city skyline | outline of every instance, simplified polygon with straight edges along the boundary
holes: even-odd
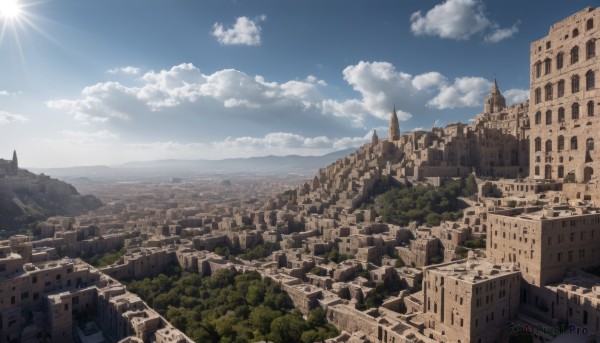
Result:
[[[374,128],[384,138],[391,108],[397,107],[401,132],[459,121],[466,122],[479,112],[495,76],[509,104],[526,100],[529,95],[529,43],[547,34],[547,26],[589,4],[583,1],[551,2],[552,6],[535,6],[541,2],[505,4],[471,0],[382,2],[376,6],[363,2],[291,3],[281,4],[273,1],[233,2],[146,1],[110,2],[39,1],[5,0],[21,8],[14,18],[1,10],[2,29],[0,69],[0,121],[0,144],[6,148],[0,155],[8,157],[13,148],[18,150],[23,166],[52,167],[121,163],[134,160],[219,158],[293,154],[318,155],[367,143]]]

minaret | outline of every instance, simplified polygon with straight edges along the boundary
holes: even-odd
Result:
[[[11,165],[13,175],[18,173],[18,161],[16,151],[15,149],[13,152],[12,162]]]
[[[494,113],[502,111],[506,108],[506,101],[500,92],[495,78],[492,87],[485,100],[484,113]]]
[[[376,146],[378,143],[378,137],[375,129],[372,136],[372,146]]]
[[[400,138],[400,133],[398,117],[397,116],[395,106],[394,107],[390,121],[388,135],[388,140],[391,141],[398,141]]]

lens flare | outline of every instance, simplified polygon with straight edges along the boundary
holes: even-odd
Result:
[[[18,0],[0,0],[0,17],[4,19],[10,19],[8,20],[18,19],[22,13],[22,9],[20,4]]]

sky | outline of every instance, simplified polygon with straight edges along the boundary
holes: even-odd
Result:
[[[508,103],[525,102],[529,96],[529,43],[547,35],[550,25],[594,3],[594,1],[560,0],[452,0],[440,1],[418,0],[247,0],[0,0],[0,158],[11,158],[13,149],[17,150],[21,167],[59,167],[93,165],[115,165],[130,161],[169,159],[212,159],[273,155],[319,155],[368,143],[373,130],[385,138],[391,110],[396,106],[402,132],[467,121],[483,110],[483,100],[495,78]]]

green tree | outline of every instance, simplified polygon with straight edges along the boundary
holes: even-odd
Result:
[[[301,318],[291,314],[287,314],[273,320],[270,327],[271,331],[269,336],[272,341],[276,343],[293,343],[300,342],[301,337],[304,330],[304,323]]]

